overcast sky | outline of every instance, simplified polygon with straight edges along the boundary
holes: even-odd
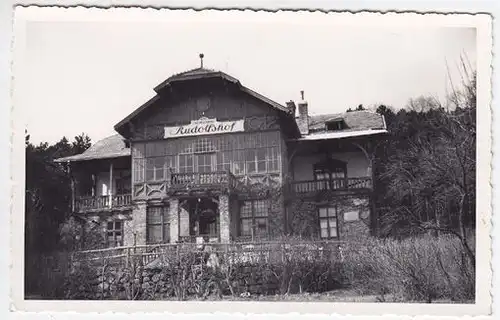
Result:
[[[21,104],[28,112],[26,122],[33,142],[55,142],[64,135],[71,139],[81,132],[88,133],[94,142],[114,133],[113,126],[155,94],[152,88],[172,74],[199,67],[199,52],[205,53],[205,67],[224,71],[239,79],[242,84],[282,104],[291,99],[298,101],[300,90],[304,90],[311,114],[343,112],[350,106],[384,104],[399,108],[404,107],[409,98],[430,95],[443,99],[450,82],[446,70],[447,60],[455,84],[459,82],[457,67],[461,55],[465,55],[474,68],[476,60],[476,34],[473,28],[441,28],[433,25],[421,26],[364,25],[360,23],[339,24],[334,15],[292,15],[274,20],[272,14],[265,16],[250,12],[236,14],[179,12],[152,19],[132,19],[132,23],[112,12],[103,13],[94,21],[82,21],[30,22],[26,24],[25,49],[24,54],[15,56],[15,61],[23,65],[22,74],[14,74],[21,80],[16,83],[17,104]]]

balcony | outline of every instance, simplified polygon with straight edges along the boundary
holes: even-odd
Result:
[[[195,173],[172,173],[171,176],[170,183],[168,186],[169,193],[177,193],[185,191],[190,191],[219,190],[225,192],[230,192],[236,188],[237,181],[232,173],[228,171],[215,171],[217,172]]]
[[[91,196],[87,196],[79,197],[75,199],[74,207],[74,211],[79,213],[100,211],[113,210],[122,210],[130,208],[132,203],[132,199],[131,194],[123,194],[121,195]]]
[[[351,177],[349,178],[337,178],[326,180],[293,181],[291,184],[291,188],[294,193],[301,194],[315,194],[319,192],[338,191],[368,191],[372,190],[372,179],[369,177]]]

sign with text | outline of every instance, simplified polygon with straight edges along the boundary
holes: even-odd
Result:
[[[228,121],[223,122],[219,122],[215,119],[203,118],[199,120],[194,120],[188,125],[169,127],[165,127],[165,131],[164,138],[175,138],[189,136],[201,135],[220,134],[227,133],[240,132],[244,131],[244,120]]]

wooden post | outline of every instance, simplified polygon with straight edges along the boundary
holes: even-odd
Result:
[[[113,164],[112,159],[110,163],[109,178],[109,192],[108,190],[109,198],[109,204],[108,204],[110,208],[112,207],[113,193]]]
[[[95,197],[97,194],[97,178],[95,173],[92,173],[92,188],[91,193],[92,197]]]
[[[126,262],[126,268],[128,268],[130,264],[130,247],[127,247],[126,252],[126,259],[125,264]]]

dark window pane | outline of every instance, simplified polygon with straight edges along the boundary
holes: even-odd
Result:
[[[328,210],[328,216],[331,217],[336,217],[336,209],[332,207],[329,207]]]
[[[260,236],[264,236],[267,235],[267,218],[257,218],[259,219],[255,219],[255,227],[256,235]]]
[[[240,232],[242,236],[250,236],[251,234],[251,226],[252,220],[250,219],[242,219],[241,222],[240,228]]]
[[[247,162],[247,172],[250,173],[255,173],[256,171],[256,165],[255,161],[251,161],[253,162]]]
[[[327,217],[328,215],[328,209],[326,208],[319,208],[319,216],[322,217]]]
[[[254,203],[254,212],[255,216],[268,216],[268,210],[267,201],[263,200],[255,200]]]
[[[250,201],[244,201],[241,207],[240,212],[240,216],[243,217],[251,217],[252,215],[252,202]]]
[[[147,212],[147,223],[150,224],[159,224],[162,222],[163,208],[164,207],[148,207]]]
[[[160,225],[151,225],[147,227],[149,228],[148,229],[147,236],[148,234],[148,239],[147,239],[149,243],[157,243],[162,242],[162,226]]]
[[[121,222],[119,221],[115,221],[115,229],[120,230],[121,228]]]
[[[266,172],[266,162],[265,160],[263,161],[258,161],[257,166],[257,171],[260,172]]]
[[[113,230],[114,228],[113,229],[114,225],[113,222],[108,222],[107,225],[107,229],[109,230]]]

